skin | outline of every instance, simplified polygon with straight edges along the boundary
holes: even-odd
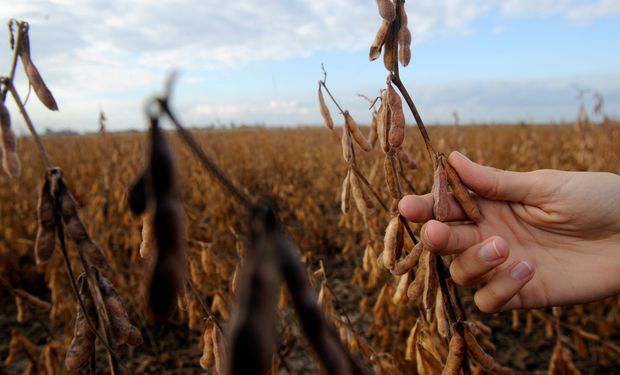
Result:
[[[399,203],[399,210],[410,222],[425,223],[421,232],[422,241],[434,252],[441,255],[456,255],[450,267],[451,278],[458,284],[466,286],[479,285],[473,299],[482,312],[496,312],[514,309],[525,309],[591,302],[620,293],[620,176],[612,173],[590,172],[570,172],[554,170],[538,170],[530,172],[513,172],[500,170],[474,163],[458,152],[452,152],[448,159],[472,194],[483,216],[477,223],[443,223],[433,219],[433,194],[405,196]],[[467,220],[456,200],[451,195],[448,222],[458,222]]]

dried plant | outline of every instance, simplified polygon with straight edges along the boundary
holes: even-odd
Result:
[[[40,193],[37,213],[39,225],[34,250],[37,263],[46,263],[52,256],[58,239],[61,248],[65,266],[78,305],[73,340],[67,352],[65,364],[69,370],[76,370],[84,366],[94,358],[94,346],[97,339],[103,344],[108,352],[111,373],[120,374],[121,365],[115,347],[129,341],[129,334],[126,330],[132,333],[132,342],[136,344],[141,343],[140,332],[128,322],[127,313],[120,302],[120,298],[110,283],[98,272],[110,269],[103,251],[91,238],[78,212],[78,206],[65,182],[60,168],[53,166],[43,144],[13,83],[18,57],[25,71],[28,81],[43,104],[49,109],[54,111],[58,109],[55,99],[32,61],[29,39],[29,23],[10,19],[9,25],[13,57],[10,76],[0,78],[2,86],[2,104],[0,108],[0,117],[2,121],[3,157],[5,168],[11,176],[16,177],[19,173],[19,165],[15,152],[15,141],[10,128],[10,118],[4,102],[9,91],[18,108],[36,144],[43,163],[47,170]],[[65,240],[65,233],[69,235],[76,248],[79,261],[83,271],[82,275],[76,280]],[[45,303],[29,297],[23,293],[18,293],[16,300],[20,312],[18,320],[25,321],[24,302],[41,306]],[[45,363],[48,368],[54,368],[53,347],[47,346]],[[39,367],[39,363],[33,360],[30,365],[32,371]],[[120,321],[128,325],[120,328]],[[108,297],[104,303],[103,295]],[[120,337],[121,330],[125,335]],[[13,35],[15,27],[17,35]]]

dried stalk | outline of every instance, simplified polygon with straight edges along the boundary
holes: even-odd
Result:
[[[206,154],[191,135],[181,124],[168,105],[168,97],[158,98],[157,101],[163,113],[165,113],[175,126],[182,139],[195,154],[203,165],[209,172],[228,192],[232,196],[249,211],[252,207],[252,200],[244,193],[235,186],[232,182]]]
[[[108,327],[105,332],[106,340],[102,337],[95,325],[91,320],[88,313],[84,302],[79,293],[75,278],[66,246],[64,231],[64,225],[62,221],[58,220],[57,234],[59,239],[61,250],[64,260],[65,265],[71,284],[73,293],[84,316],[89,326],[98,339],[104,346],[108,352],[111,369],[112,374],[120,374],[120,367],[119,369],[120,360],[116,352],[115,345],[111,338],[111,334],[108,326],[103,325],[103,327]],[[100,306],[105,312],[105,306],[99,292],[99,300],[95,297],[90,288],[90,279],[94,275],[86,270],[89,266],[84,268],[87,273],[87,279],[89,282],[89,287],[97,305],[97,311],[100,312]],[[87,264],[86,260],[80,252],[80,259],[83,267]],[[93,284],[98,291],[98,283]],[[100,320],[103,318],[98,313]],[[107,311],[106,314],[106,321],[109,322],[107,318]],[[100,322],[103,324],[106,322]],[[130,372],[129,369],[125,368]]]
[[[8,78],[9,82],[12,82],[14,79],[19,51],[19,46],[20,46],[23,33],[23,30],[21,26],[21,22],[14,19],[11,19],[8,24],[10,32],[12,33],[12,27],[15,23],[17,26],[17,34],[13,43],[13,53],[11,66],[10,70],[10,74]],[[6,97],[9,87],[5,85],[2,89],[1,93],[3,103],[6,99]]]
[[[38,149],[40,155],[46,168],[49,169],[53,167],[46,150],[21,100],[18,93],[15,88],[10,78],[5,77],[1,77],[0,81],[11,93],[13,97],[15,102],[18,107],[27,126],[35,142]]]

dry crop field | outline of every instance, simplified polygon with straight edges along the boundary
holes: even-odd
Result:
[[[106,133],[103,113],[98,135],[38,137],[37,119],[31,119],[13,81],[20,65],[38,101],[52,111],[59,109],[31,54],[28,22],[9,20],[12,61],[9,75],[0,77],[0,137],[3,174],[0,178],[0,358],[0,373],[17,374],[107,373],[116,374],[316,374],[438,374],[449,375],[534,373],[551,374],[620,373],[620,297],[591,304],[485,315],[474,307],[471,288],[457,287],[448,271],[452,257],[434,254],[420,240],[420,223],[410,223],[398,212],[397,203],[405,194],[433,192],[433,217],[448,222],[451,196],[470,223],[483,218],[477,203],[445,156],[457,149],[477,162],[518,172],[544,168],[620,172],[620,125],[605,117],[603,124],[589,124],[581,115],[577,125],[425,126],[400,74],[411,60],[411,37],[404,0],[377,0],[379,28],[369,50],[369,60],[382,60],[388,76],[371,105],[370,127],[360,127],[332,92],[325,69],[318,83],[318,108],[327,128],[187,130],[169,103],[175,76],[171,74],[163,94],[152,98],[145,108],[148,132]],[[31,136],[16,139],[10,122],[21,114]],[[10,114],[4,101],[11,100],[19,109]]]
[[[201,373],[202,335],[209,315],[226,327],[234,308],[232,285],[241,247],[248,241],[247,215],[211,178],[174,134],[170,135],[179,165],[181,193],[186,217],[189,276],[198,294],[187,293],[185,309],[176,310],[168,322],[158,325],[148,324],[143,313],[144,295],[142,284],[146,265],[139,255],[142,221],[132,215],[127,207],[127,191],[144,164],[143,157],[147,136],[142,133],[48,137],[43,140],[51,159],[61,165],[84,222],[109,261],[111,270],[101,272],[113,281],[124,301],[131,320],[141,330],[145,343],[134,348],[119,347],[120,359],[135,373],[153,373],[165,369],[170,373]],[[391,301],[399,279],[385,270],[364,270],[363,256],[367,243],[362,215],[352,210],[345,216],[340,209],[340,184],[348,169],[341,158],[339,133],[322,128],[284,129],[194,130],[197,141],[229,177],[254,197],[272,197],[277,203],[281,220],[299,247],[314,281],[317,294],[324,279],[334,293],[333,304],[337,317],[350,319],[349,344],[352,334],[364,339],[375,355],[389,362],[403,374],[416,371],[416,356],[408,357],[408,336],[421,315],[416,303]],[[51,309],[38,310],[28,304],[20,319],[12,290],[8,286],[1,289],[0,343],[1,373],[22,373],[26,367],[56,362],[54,373],[62,373],[64,354],[72,338],[76,304],[58,249],[46,265],[36,265],[33,249],[37,230],[37,194],[45,172],[30,138],[21,138],[17,144],[24,169],[18,180],[0,176],[0,276],[4,283],[23,290],[51,304]],[[459,150],[475,160],[495,167],[516,170],[547,168],[620,172],[620,125],[608,124],[579,131],[570,126],[441,126],[428,129],[439,149]],[[464,290],[461,297],[469,319],[482,321],[493,330],[489,340],[495,347],[495,360],[521,373],[546,372],[557,339],[550,310],[490,315],[475,310],[470,291]],[[620,299],[614,298],[589,305],[561,308],[561,336],[576,366],[584,373],[617,373],[620,369],[619,353],[613,350],[620,336]],[[317,373],[319,368],[288,301],[280,301],[277,326],[280,373]],[[409,148],[420,168],[404,173],[418,193],[431,190],[431,166],[423,148]],[[359,157],[358,163],[373,186],[382,186],[383,155],[376,149]],[[19,335],[31,343],[8,360],[11,338]],[[379,369],[356,343],[351,350],[364,367]],[[421,144],[418,133],[407,132],[406,144]],[[380,228],[386,225],[391,215],[377,212]],[[77,269],[75,248],[70,244],[69,252]],[[102,358],[97,365],[105,372],[106,364]],[[98,357],[105,358],[104,350],[98,345]],[[386,201],[389,194],[384,188],[380,197]],[[429,324],[430,338],[437,327]]]

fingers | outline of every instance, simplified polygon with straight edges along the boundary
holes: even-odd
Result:
[[[434,199],[431,193],[419,196],[415,195],[409,195],[402,198],[399,203],[399,210],[402,215],[410,221],[420,223],[434,219],[433,210]],[[456,200],[451,193],[448,201],[449,207],[449,213],[447,221],[456,221],[469,220]]]
[[[427,247],[432,251],[440,255],[448,255],[460,253],[465,249],[469,248],[482,241],[481,236],[474,225],[455,225],[449,226],[446,224],[435,220],[431,220],[424,225],[421,230],[422,240]]]
[[[507,267],[499,267],[505,263],[509,255],[509,245],[502,237],[494,236],[482,241],[479,234],[474,225],[458,225],[450,226],[437,221],[430,221],[422,229],[422,241],[434,253],[442,255],[459,254],[452,262],[450,266],[451,279],[457,284],[467,286],[482,284],[486,283],[475,293],[474,300],[479,309],[484,312],[496,312],[508,309],[519,308],[521,303],[518,293],[532,278],[534,274],[534,267],[530,261],[516,261]]]
[[[521,289],[531,280],[534,275],[534,267],[531,262],[525,261],[516,261],[510,266],[495,273],[486,284],[475,293],[474,300],[479,309],[484,312],[490,313],[519,307],[521,304],[518,294]]]
[[[480,165],[472,161],[457,151],[453,151],[448,158],[449,163],[457,172],[465,185],[477,194],[488,199],[509,201],[536,204],[537,199],[549,189],[544,182],[540,173],[534,172],[515,172],[502,170]]]
[[[480,284],[489,280],[493,275],[496,267],[503,263],[507,259],[509,251],[508,243],[500,237],[491,237],[483,242],[475,245],[469,248],[453,260],[450,266],[450,273],[453,280],[457,284],[466,286]]]

